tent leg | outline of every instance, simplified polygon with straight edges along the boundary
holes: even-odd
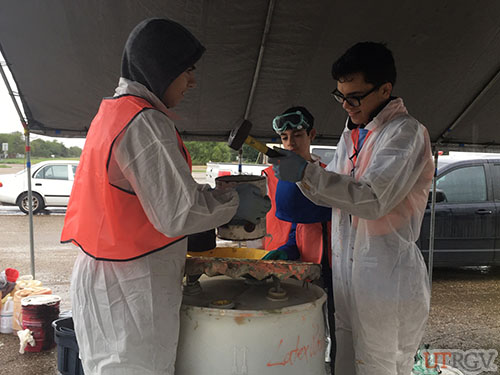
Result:
[[[27,160],[27,169],[28,185],[29,217],[30,239],[31,274],[35,280],[35,269],[34,246],[34,230],[32,208],[32,200],[31,177],[30,145],[29,134],[29,129],[20,107],[16,99],[14,93],[7,77],[4,71],[4,65],[0,63],[0,73],[11,98],[18,115],[21,123],[24,129],[25,138],[26,146],[25,145]]]
[[[34,244],[34,229],[33,218],[32,195],[31,172],[31,161],[30,156],[31,152],[30,147],[30,141],[29,130],[25,127],[25,145],[27,161],[26,163],[27,167],[28,191],[29,220],[29,224],[30,244],[31,274],[35,280],[35,267]]]
[[[433,262],[434,250],[435,228],[435,215],[436,193],[437,167],[438,165],[438,150],[434,148],[434,164],[435,168],[432,186],[432,198],[431,209],[430,228],[429,251],[428,259],[429,277],[429,283],[432,292],[432,284]]]

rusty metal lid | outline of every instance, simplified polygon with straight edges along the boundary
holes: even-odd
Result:
[[[186,261],[185,272],[187,276],[200,275],[204,274],[208,276],[212,276],[225,275],[233,278],[250,276],[258,280],[262,280],[273,276],[281,280],[292,278],[299,280],[315,280],[319,278],[321,274],[321,266],[317,264],[305,262],[274,260],[263,260],[259,259],[268,252],[260,249],[238,248],[217,248],[210,251],[199,253],[190,253]]]

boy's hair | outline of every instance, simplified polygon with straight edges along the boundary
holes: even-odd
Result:
[[[298,111],[300,111],[303,115],[305,119],[310,126],[308,129],[306,129],[308,135],[312,129],[314,125],[314,118],[312,114],[304,107],[300,106],[294,106],[296,107],[291,107],[286,110],[282,113],[280,114],[283,115],[289,113],[294,113]]]
[[[384,43],[368,42],[360,42],[351,47],[336,61],[332,64],[332,75],[335,80],[340,81],[350,75],[357,73],[362,73],[366,82],[379,86],[389,81],[394,87],[397,74],[394,59],[392,53]]]

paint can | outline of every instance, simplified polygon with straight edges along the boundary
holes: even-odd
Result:
[[[47,295],[52,294],[52,289],[39,286],[34,286],[32,287],[26,287],[23,289],[17,290],[14,295],[14,301],[13,320],[12,324],[15,331],[22,330],[22,308],[21,303],[22,299],[32,295]],[[34,283],[30,285],[38,285],[38,283]]]
[[[261,238],[266,235],[266,221],[264,216],[257,224],[249,223],[251,222],[233,220],[228,223],[217,228],[217,236],[222,239],[226,240],[237,241],[253,240]],[[224,189],[233,188],[237,185],[242,184],[251,184],[257,186],[264,197],[267,193],[267,186],[265,176],[247,175],[230,175],[228,176],[220,176],[215,179],[217,189]]]
[[[21,300],[22,310],[22,317],[23,329],[28,329],[32,331],[32,335],[35,341],[35,346],[26,346],[25,351],[30,352],[39,352],[43,350],[51,349],[55,346],[54,335],[54,330],[51,323],[59,317],[59,309],[61,298],[56,295],[32,295]]]

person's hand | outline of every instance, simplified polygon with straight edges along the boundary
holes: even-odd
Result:
[[[260,218],[264,217],[271,207],[271,203],[268,196],[263,196],[260,190],[257,186],[250,184],[238,184],[235,188],[239,196],[239,205],[234,219],[242,219],[250,222],[256,224],[259,222]]]
[[[268,252],[263,258],[262,256],[262,260],[288,260],[289,258],[287,252],[283,250],[282,250],[279,249]]]
[[[273,170],[277,178],[281,180],[292,182],[297,182],[302,180],[305,168],[307,164],[306,160],[297,154],[289,150],[285,150],[280,148],[274,148],[279,152],[284,155],[271,158],[268,159],[273,165]]]

